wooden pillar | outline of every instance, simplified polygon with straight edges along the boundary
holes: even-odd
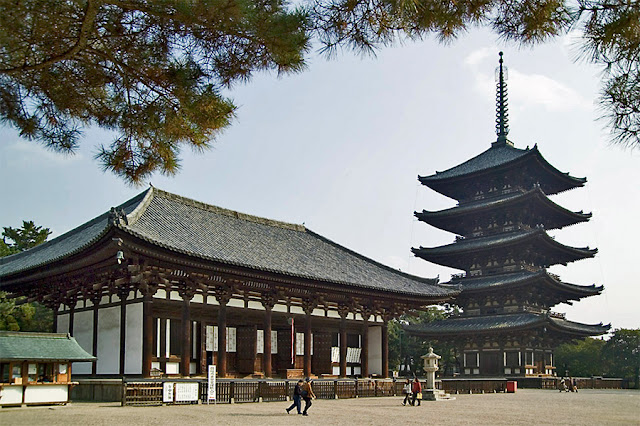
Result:
[[[304,374],[306,377],[310,377],[312,373],[311,362],[311,341],[312,337],[311,332],[311,311],[307,311],[305,317],[305,322],[304,345]]]
[[[262,304],[265,309],[264,325],[263,368],[265,377],[269,378],[273,376],[272,365],[272,353],[271,355],[272,347],[271,341],[272,325],[272,310],[277,301],[277,295],[274,293],[263,293],[261,300]]]
[[[272,328],[272,306],[265,306],[264,331],[263,365],[265,377],[269,378],[272,377],[272,344],[271,340]]]
[[[190,288],[185,287],[181,289],[180,294],[183,299],[182,310],[182,316],[181,320],[182,326],[182,353],[180,365],[180,371],[183,377],[190,377],[191,350],[192,346],[192,325],[190,313],[190,301],[194,294],[194,291]]]
[[[384,317],[382,328],[382,378],[388,378],[389,364],[389,359],[388,336],[388,320]]]
[[[118,295],[120,299],[120,338],[119,361],[119,373],[122,378],[125,374],[126,346],[126,339],[127,317],[126,313],[127,309],[126,305],[126,301],[131,290],[127,287],[128,288],[122,288],[118,291]],[[150,346],[152,346],[153,338],[153,327],[151,329],[151,342]],[[151,320],[151,326],[153,326],[153,323]]]
[[[148,378],[151,376],[151,371],[153,351],[153,327],[152,304],[153,293],[150,291],[144,292],[143,307],[143,362],[142,371],[143,377]]]
[[[101,300],[101,294],[99,295],[95,295],[91,300],[93,304],[93,320],[92,351],[92,355],[97,357],[98,351],[98,335],[99,327],[98,323],[99,313],[99,304]],[[97,360],[92,363],[92,374],[94,377],[97,373]]]
[[[227,367],[227,359],[226,344],[227,346],[226,331],[227,323],[226,312],[227,308],[226,303],[220,303],[218,313],[218,336],[217,367],[217,373],[220,378],[226,377]]]
[[[161,318],[159,322],[160,332],[160,349],[159,356],[161,360],[160,363],[160,368],[164,374],[166,371],[167,347],[167,318]]]
[[[361,374],[364,379],[369,376],[368,351],[368,332],[369,324],[368,320],[370,314],[362,312],[363,321],[361,344],[362,345],[361,352]]]
[[[55,302],[51,303],[49,307],[52,309],[53,320],[52,323],[52,328],[51,332],[53,333],[57,333],[58,314],[59,304],[60,303]]]
[[[227,343],[226,333],[227,325],[227,305],[231,297],[233,292],[231,288],[226,286],[221,286],[216,288],[215,293],[215,297],[219,304],[218,311],[218,347],[216,364],[217,366],[217,373],[220,378],[225,378],[227,373],[227,353],[226,349]]]
[[[348,311],[344,309],[339,309],[339,313],[341,318],[340,322],[339,337],[340,358],[339,360],[340,370],[339,377],[346,377],[347,375],[346,371],[347,367],[346,357],[347,351],[347,339],[346,322],[346,318],[348,314]]]
[[[69,324],[68,331],[69,335],[73,336],[74,332],[74,314],[75,310],[76,300],[75,298],[70,298],[72,299],[68,302],[69,304],[70,311],[69,312]]]

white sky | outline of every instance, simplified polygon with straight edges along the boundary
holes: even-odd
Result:
[[[599,248],[597,257],[550,269],[568,283],[606,285],[603,294],[568,306],[559,304],[553,310],[567,313],[567,319],[587,323],[611,323],[614,328],[640,328],[640,287],[635,270],[640,239],[637,221],[640,208],[640,153],[609,145],[597,105],[600,69],[572,61],[577,54],[566,39],[524,50],[497,42],[494,35],[475,30],[446,47],[433,41],[406,42],[402,46],[382,49],[376,58],[364,58],[345,52],[333,60],[312,56],[307,72],[278,78],[272,74],[259,75],[228,93],[239,107],[234,124],[217,141],[214,149],[201,155],[183,151],[183,171],[175,177],[153,176],[152,183],[159,188],[214,205],[274,219],[305,224],[308,228],[369,257],[412,274],[448,280],[452,270],[412,257],[410,247],[430,247],[453,242],[454,235],[414,220],[413,210],[435,210],[452,206],[455,202],[419,184],[415,178],[450,168],[487,149],[495,138],[495,84],[493,75],[501,49],[509,70],[510,139],[520,148],[537,144],[544,157],[561,171],[588,178],[587,186],[552,198],[567,208],[594,212],[592,221],[552,233],[562,244]],[[21,140],[13,130],[0,127],[0,226],[20,226],[23,218],[52,229],[55,237],[118,205],[147,187],[132,188],[109,174],[102,173],[93,158],[99,143],[109,144],[110,135],[98,130],[87,130],[79,154],[68,158],[48,152],[34,143]]]

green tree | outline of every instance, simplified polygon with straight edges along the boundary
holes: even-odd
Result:
[[[602,350],[605,344],[604,340],[592,338],[585,339],[563,344],[556,348],[554,352],[554,359],[558,375],[563,376],[567,373],[572,376],[579,376],[583,377],[598,376],[605,374],[606,368],[602,358]]]
[[[412,374],[423,375],[423,363],[421,356],[426,354],[430,346],[434,348],[434,352],[441,356],[441,372],[445,374],[452,371],[457,362],[456,357],[455,348],[449,344],[438,342],[424,341],[415,337],[411,336],[403,330],[403,325],[414,324],[423,324],[444,319],[457,312],[457,308],[435,306],[431,306],[426,311],[412,311],[389,323],[389,357],[390,365],[395,369],[402,365],[408,365]]]
[[[602,104],[616,141],[632,146],[640,144],[640,2],[612,0],[543,0],[535,1],[515,0],[402,1],[394,0],[309,0],[293,5],[283,0],[218,0],[196,1],[172,0],[71,0],[65,1],[27,0],[0,3],[0,120],[18,129],[21,135],[62,153],[73,153],[78,147],[82,126],[95,125],[118,133],[110,145],[101,147],[97,156],[104,169],[114,172],[130,183],[138,183],[153,172],[172,174],[179,170],[179,152],[185,145],[200,151],[209,147],[214,137],[232,121],[235,106],[220,94],[220,89],[249,79],[256,70],[276,70],[279,74],[303,70],[312,37],[318,40],[329,55],[340,48],[368,52],[402,39],[419,39],[434,34],[442,41],[450,40],[474,26],[491,27],[501,38],[524,44],[539,43],[574,29],[582,35],[582,50],[586,59],[604,67]]]
[[[38,303],[21,303],[20,299],[9,298],[6,292],[0,292],[0,330],[21,331],[51,331],[53,320],[53,311]],[[38,226],[32,221],[24,221],[21,228],[4,227],[0,244],[0,257],[20,252],[36,246],[46,241],[51,232],[48,228]]]
[[[602,351],[603,359],[607,368],[607,374],[612,377],[620,377],[633,380],[637,389],[639,386],[638,379],[640,375],[640,329],[616,329],[610,339],[605,343]]]

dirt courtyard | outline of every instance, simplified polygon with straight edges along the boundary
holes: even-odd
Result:
[[[206,405],[142,407],[121,407],[116,403],[73,403],[66,406],[13,408],[0,408],[0,425],[170,425],[209,424],[238,425],[294,425],[303,423],[307,425],[415,425],[426,424],[449,425],[542,425],[546,424],[561,425],[640,425],[640,390],[581,390],[577,393],[560,393],[556,391],[520,389],[514,394],[456,395],[456,401],[425,402],[419,407],[401,406],[402,397],[331,400],[315,400],[307,418],[284,412],[289,403],[282,402]]]

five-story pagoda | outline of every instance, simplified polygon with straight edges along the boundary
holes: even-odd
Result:
[[[606,333],[610,326],[583,324],[566,320],[563,314],[554,313],[549,309],[559,303],[568,303],[601,293],[603,287],[574,285],[564,282],[546,270],[552,265],[563,264],[595,256],[597,249],[571,247],[558,242],[545,232],[590,220],[591,214],[570,211],[551,201],[548,196],[583,186],[587,180],[561,172],[547,162],[536,147],[518,150],[508,138],[508,126],[506,72],[500,52],[500,66],[496,69],[497,91],[497,139],[488,150],[461,164],[445,171],[419,178],[422,184],[459,202],[457,206],[441,211],[424,211],[414,213],[419,220],[457,235],[454,243],[432,248],[412,248],[414,255],[437,264],[463,270],[461,274],[454,275],[448,285],[460,286],[461,292],[456,302],[462,309],[462,315],[425,325],[407,326],[407,332],[423,338],[453,343],[459,352],[460,373],[465,376],[509,376],[554,375],[553,349],[559,344],[574,339]]]

